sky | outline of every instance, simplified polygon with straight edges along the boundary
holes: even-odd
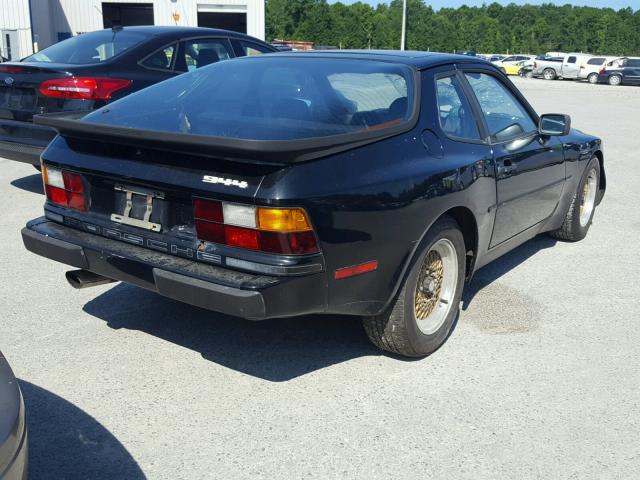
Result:
[[[584,6],[599,7],[608,7],[616,9],[631,7],[635,10],[640,9],[640,0],[543,0],[496,0],[496,2],[505,5],[510,3],[523,4],[533,4],[552,3],[560,5],[569,4]],[[483,4],[492,4],[494,0],[425,0],[426,3],[432,6],[436,10],[443,7],[458,7],[464,4],[471,6],[480,6]],[[361,0],[372,5],[376,5],[379,3],[389,3],[389,1],[383,2],[379,0]],[[344,4],[355,3],[356,0],[340,0]]]

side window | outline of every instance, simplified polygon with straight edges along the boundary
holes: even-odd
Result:
[[[503,58],[503,62],[507,62],[516,61],[517,59],[518,58],[514,56],[510,56],[508,57],[504,59]]]
[[[595,57],[588,60],[587,64],[592,65],[601,65],[604,63],[605,59],[606,58]]]
[[[436,91],[438,114],[441,128],[447,134],[451,136],[466,139],[480,140],[480,135],[476,121],[473,112],[456,76],[452,75],[447,77],[440,78],[436,80]]]
[[[570,56],[569,58],[568,56],[567,63],[571,64],[575,64],[577,59],[576,58],[575,56]]]
[[[142,66],[153,69],[166,70],[172,70],[173,63],[175,59],[176,46],[175,44],[158,50],[150,55],[140,62]]]
[[[242,41],[240,40],[235,43],[241,48],[236,49],[239,56],[249,56],[260,55],[266,53],[272,53],[273,51],[261,45],[250,42]]]
[[[627,67],[631,67],[636,68],[640,67],[640,59],[629,59],[626,64],[625,66]]]
[[[191,71],[221,61],[232,58],[228,41],[225,39],[195,39],[193,40],[187,40],[183,42],[183,47],[179,64],[175,67],[182,71]]]
[[[537,126],[525,108],[503,83],[488,74],[467,72],[465,75],[479,102],[487,124],[492,141],[506,141],[537,130]]]

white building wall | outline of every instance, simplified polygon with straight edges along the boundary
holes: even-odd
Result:
[[[102,0],[31,0],[34,30],[38,37],[40,49],[57,41],[58,32],[69,32],[73,35],[103,29]],[[247,34],[261,39],[265,39],[265,0],[108,0],[113,3],[154,3],[154,21],[156,25],[168,25],[197,26],[197,14],[199,8],[209,11],[247,11]],[[173,16],[174,12],[179,15],[179,21],[175,22]],[[14,2],[22,0],[0,0],[0,2],[10,1]]]
[[[18,57],[24,57],[33,53],[32,42],[31,22],[29,12],[29,0],[0,0],[0,31],[9,30],[16,30],[18,39]],[[4,44],[4,40],[0,44],[0,49]],[[6,55],[3,49],[2,53]]]

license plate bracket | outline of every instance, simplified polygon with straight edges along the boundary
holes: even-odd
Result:
[[[152,190],[143,189],[138,187],[133,188],[122,185],[115,185],[114,190],[125,193],[125,207],[122,214],[112,213],[111,220],[117,223],[128,225],[156,232],[160,232],[162,227],[161,224],[152,222],[150,220],[153,209],[153,199],[159,199],[163,200],[165,198],[164,193]],[[141,219],[133,216],[134,212],[134,200],[143,200],[145,208]]]

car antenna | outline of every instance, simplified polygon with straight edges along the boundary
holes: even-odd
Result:
[[[115,33],[123,30],[123,28],[122,24],[115,22],[114,22],[111,29],[112,29],[112,32]]]

